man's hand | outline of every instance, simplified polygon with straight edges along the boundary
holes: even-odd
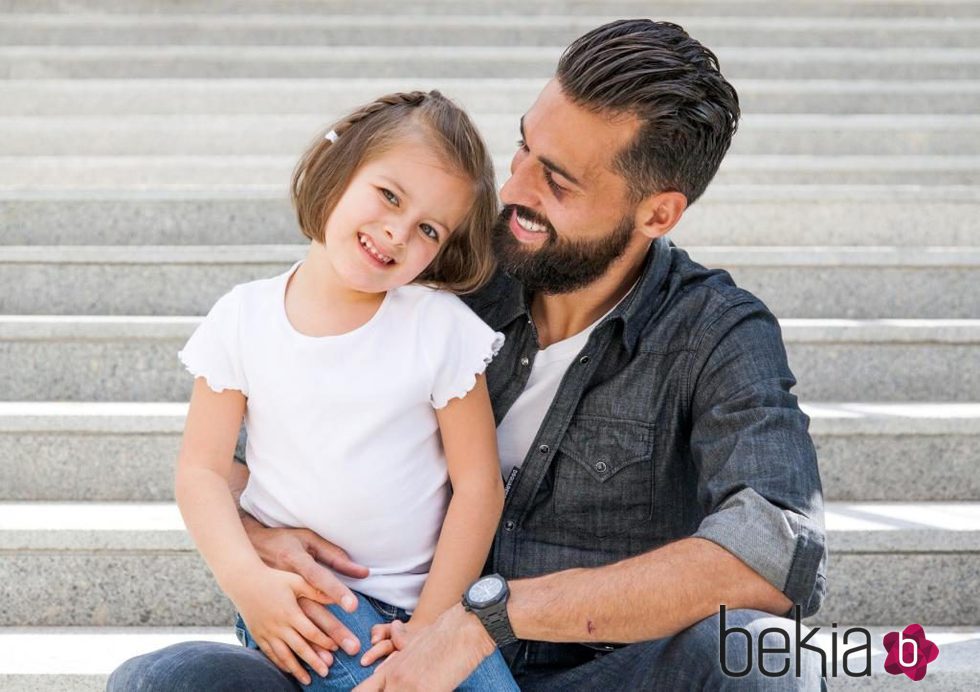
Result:
[[[349,588],[336,578],[334,571],[353,578],[363,578],[369,575],[369,569],[353,562],[343,550],[307,529],[267,528],[252,517],[245,514],[242,520],[246,533],[261,559],[272,568],[297,574],[313,587],[324,594],[326,602],[338,604],[348,613],[357,609],[357,598]],[[329,649],[336,650],[337,645],[350,655],[354,655],[360,650],[360,643],[349,629],[320,604],[302,597],[298,602],[303,612],[335,645]]]
[[[389,623],[374,625],[371,629],[371,649],[367,651],[361,659],[361,666],[370,666],[375,662],[397,651],[403,650],[414,637],[424,626],[410,620],[406,623],[396,620]]]
[[[431,625],[413,634],[407,643],[400,641],[402,628],[393,623],[392,637],[396,648],[400,648],[383,661],[372,676],[355,688],[355,692],[373,692],[384,689],[389,692],[416,691],[437,692],[454,690],[496,649],[496,645],[476,616],[465,611],[461,605],[456,605],[445,612]]]

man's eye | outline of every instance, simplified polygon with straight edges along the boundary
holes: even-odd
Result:
[[[397,207],[399,203],[398,197],[391,191],[385,188],[378,188],[387,201]]]
[[[525,142],[523,138],[519,138],[516,142],[516,146],[521,149],[523,150],[527,150],[527,147]]]
[[[559,197],[567,191],[562,187],[556,183],[551,172],[545,168],[544,172],[544,176],[547,184],[554,194]]]

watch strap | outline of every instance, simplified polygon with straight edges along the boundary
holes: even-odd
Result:
[[[472,610],[482,622],[485,628],[499,648],[518,641],[511,626],[507,611],[507,599],[482,610]]]

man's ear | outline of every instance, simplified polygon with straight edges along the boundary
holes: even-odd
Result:
[[[635,226],[647,237],[652,240],[667,234],[676,224],[680,219],[687,207],[686,196],[679,192],[662,192],[651,195],[640,202],[636,209]]]

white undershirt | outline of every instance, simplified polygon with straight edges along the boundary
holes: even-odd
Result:
[[[520,467],[541,425],[568,368],[585,346],[590,335],[597,325],[617,307],[619,303],[582,331],[561,341],[556,342],[538,352],[531,367],[531,372],[525,388],[511,407],[497,428],[498,448],[503,476],[507,480],[515,467]]]

